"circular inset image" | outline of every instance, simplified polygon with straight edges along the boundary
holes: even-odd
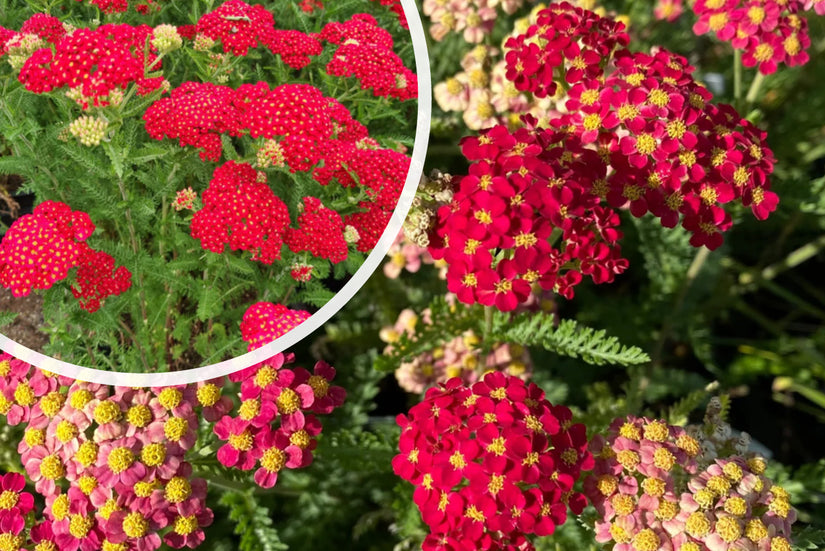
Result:
[[[359,289],[390,247],[410,206],[422,170],[430,122],[430,83],[425,38],[413,1],[391,4],[367,0],[313,7],[312,3],[148,2],[139,5],[95,0],[58,2],[49,13],[34,13],[24,5],[7,11],[0,22],[1,132],[6,148],[0,152],[2,230],[0,254],[0,348],[40,368],[82,380],[130,386],[177,384],[210,378],[246,368],[294,344],[332,316]]]

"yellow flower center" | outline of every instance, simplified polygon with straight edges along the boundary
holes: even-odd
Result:
[[[659,505],[655,513],[655,516],[663,521],[668,521],[673,519],[678,513],[679,508],[677,503],[669,501],[659,500]]]
[[[475,505],[470,505],[465,511],[465,516],[477,522],[484,522],[486,518],[483,512],[476,508]]]
[[[93,412],[93,417],[96,422],[101,425],[111,422],[118,421],[121,417],[122,413],[118,405],[110,401],[101,401],[95,408]]]
[[[146,535],[149,529],[149,524],[145,517],[140,512],[134,511],[126,515],[123,521],[123,530],[126,535],[131,538],[140,538]]]
[[[177,517],[174,523],[173,529],[177,534],[184,535],[188,535],[198,529],[198,522],[196,517],[193,515],[191,516],[181,517]]]
[[[629,422],[625,422],[619,429],[619,435],[625,438],[632,440],[637,441],[641,439],[641,432],[638,427],[634,424]]]
[[[770,547],[770,551],[791,551],[792,548],[790,542],[785,538],[780,536],[776,536],[771,539]]]
[[[301,403],[300,396],[293,390],[289,388],[284,388],[276,400],[277,409],[281,415],[289,415],[299,410]]]
[[[698,539],[703,538],[709,534],[711,529],[711,524],[707,517],[701,512],[698,511],[691,514],[687,519],[685,525],[685,531],[691,536]]]
[[[618,479],[612,475],[606,474],[600,476],[596,484],[598,490],[605,496],[610,496],[617,490],[618,486]]]
[[[652,153],[656,148],[656,142],[655,138],[651,135],[647,133],[643,133],[638,136],[636,143],[636,148],[639,153],[643,155],[648,155]]]
[[[216,384],[208,383],[198,388],[196,395],[199,404],[205,407],[210,407],[217,403],[221,396],[221,390]]]
[[[11,367],[9,360],[3,360],[1,361],[0,362],[0,377],[5,377],[10,373]]]
[[[747,522],[745,528],[745,536],[754,543],[756,543],[769,536],[768,531],[761,519],[752,519]]]
[[[747,463],[749,468],[753,473],[758,475],[764,473],[767,466],[766,462],[763,458],[759,457],[753,457],[755,458],[748,459]]]
[[[657,448],[653,455],[654,465],[658,468],[669,472],[674,466],[676,459],[674,455],[670,451],[665,448]]]
[[[662,107],[666,106],[669,102],[669,98],[668,94],[664,91],[657,88],[650,91],[647,98],[648,102],[658,107]]]
[[[14,399],[20,406],[27,407],[33,406],[37,399],[31,387],[27,382],[24,381],[19,383],[14,392]]]
[[[635,509],[635,501],[632,496],[624,494],[617,494],[611,499],[611,503],[617,515],[622,516],[631,514]]]
[[[151,410],[147,405],[141,404],[135,404],[127,410],[126,418],[128,423],[138,428],[144,428],[152,421],[153,417]]]
[[[66,400],[66,396],[56,391],[54,391],[49,393],[40,400],[40,408],[47,417],[52,418],[57,415],[64,404]]]
[[[621,526],[619,524],[613,523],[610,527],[609,531],[611,536],[615,542],[620,544],[629,543],[632,538],[628,532]]]
[[[718,519],[716,522],[715,529],[716,533],[727,543],[731,543],[740,538],[742,534],[742,529],[737,518],[727,516]]]
[[[113,543],[108,540],[104,540],[102,543],[101,551],[128,551],[128,544],[124,542],[122,543]]]
[[[747,505],[744,499],[738,496],[734,496],[727,499],[724,504],[724,510],[728,513],[735,516],[740,517],[744,516],[747,511]]]
[[[19,493],[9,490],[4,490],[0,495],[0,510],[9,510],[16,506],[19,500]]]
[[[278,377],[277,370],[268,365],[264,365],[259,369],[254,378],[254,385],[260,388],[265,388],[277,380]]]
[[[708,509],[712,507],[716,501],[716,497],[714,493],[710,489],[704,488],[697,491],[694,495],[694,499],[700,507],[704,509]]]
[[[99,447],[94,441],[86,441],[80,445],[76,454],[75,453],[75,458],[83,467],[88,467],[97,461]]]
[[[640,462],[640,457],[638,453],[632,450],[622,450],[617,453],[616,459],[626,470],[631,471],[635,469]]]
[[[69,500],[67,494],[61,494],[53,501],[52,506],[52,515],[56,521],[61,521],[67,517],[69,513]]]
[[[723,468],[723,472],[728,479],[733,483],[737,483],[741,480],[744,475],[742,468],[736,463],[731,462],[725,464]]]
[[[167,483],[164,494],[165,498],[169,503],[175,504],[180,503],[187,499],[191,496],[192,491],[190,482],[185,477],[174,477]]]
[[[164,433],[170,441],[176,442],[182,439],[188,431],[188,421],[182,418],[172,417],[165,422],[164,427]]]
[[[29,448],[31,448],[38,445],[42,445],[45,441],[45,437],[46,433],[45,429],[38,429],[30,428],[25,430],[24,437],[24,441]]]
[[[306,449],[310,445],[311,441],[310,435],[303,429],[301,429],[290,435],[289,440],[291,444],[296,446],[302,449]]]
[[[756,48],[754,52],[754,57],[757,61],[761,62],[765,62],[769,60],[773,57],[774,53],[774,48],[770,45],[766,43],[760,43]]]
[[[255,418],[260,412],[261,404],[259,400],[255,399],[249,399],[242,402],[239,408],[239,415],[243,420],[249,421]]]
[[[135,495],[139,497],[146,498],[150,496],[154,491],[160,487],[159,481],[145,482],[147,481],[139,481],[134,485],[134,489]]]
[[[72,408],[79,410],[84,408],[94,397],[90,391],[86,389],[79,389],[73,392],[72,392],[69,398],[69,402]]]
[[[327,379],[322,376],[318,375],[311,375],[308,381],[309,386],[311,387],[316,398],[322,398],[328,395],[329,388],[329,383]]]
[[[280,471],[286,463],[286,455],[282,450],[276,447],[272,447],[265,451],[260,460],[261,467],[265,469],[266,471],[271,473]]]
[[[651,528],[645,528],[636,534],[632,539],[631,546],[638,551],[657,551],[660,547],[660,538]]]
[[[690,457],[694,457],[698,455],[701,451],[701,447],[698,441],[694,438],[688,435],[684,434],[678,437],[676,441],[676,445],[686,453]]]
[[[254,442],[252,434],[248,430],[244,430],[241,434],[230,434],[228,441],[231,447],[239,451],[249,451],[253,446]]]
[[[729,18],[727,13],[723,12],[719,12],[710,16],[708,21],[708,25],[710,29],[716,32],[724,28],[728,22]]]
[[[57,546],[53,541],[46,540],[39,543],[35,546],[33,551],[59,551]]]
[[[58,424],[55,430],[55,434],[58,439],[59,440],[64,443],[68,442],[78,436],[79,430],[77,426],[67,420],[61,420]]]
[[[718,476],[713,476],[708,479],[706,486],[709,489],[715,494],[720,497],[726,495],[730,489],[731,485],[729,481],[724,477],[716,475]]]
[[[166,387],[158,394],[158,400],[162,407],[168,410],[171,410],[177,407],[181,402],[183,398],[182,392],[176,388]]]
[[[87,496],[91,494],[98,486],[98,480],[94,476],[88,475],[83,475],[77,479],[76,484],[79,489]]]
[[[647,478],[643,480],[642,485],[645,494],[649,495],[653,497],[660,497],[664,495],[666,487],[665,481],[658,478],[652,478]]]
[[[39,468],[41,475],[45,478],[51,480],[55,480],[64,476],[65,472],[65,468],[60,458],[56,455],[52,454],[43,458]]]
[[[11,533],[2,533],[0,536],[0,551],[17,551],[23,546],[25,542],[25,537]]]
[[[505,438],[500,436],[492,440],[492,441],[486,448],[487,451],[493,453],[498,456],[503,455],[506,451]]]
[[[111,514],[121,509],[117,504],[116,499],[110,497],[99,510],[100,515],[106,520],[110,519]]]
[[[143,464],[149,467],[155,467],[163,464],[166,458],[166,446],[162,443],[152,443],[143,447],[140,454],[140,459]]]
[[[135,460],[134,453],[129,449],[125,447],[117,447],[112,450],[109,455],[107,460],[107,464],[114,474],[118,474],[131,467]]]
[[[69,525],[69,531],[72,536],[78,539],[81,539],[86,537],[91,529],[94,525],[94,519],[83,515],[79,515],[71,515]]]

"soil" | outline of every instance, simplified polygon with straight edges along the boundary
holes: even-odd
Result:
[[[20,312],[14,322],[0,329],[0,333],[12,340],[36,351],[41,351],[48,341],[48,336],[40,330],[43,324],[42,307],[42,297],[34,293],[24,297],[14,297],[7,289],[0,287],[0,311]]]

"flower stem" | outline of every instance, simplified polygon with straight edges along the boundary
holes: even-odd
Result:
[[[493,326],[493,306],[485,306],[484,313],[485,320],[485,324],[483,334],[483,340],[486,344],[489,339],[492,332]]]
[[[747,105],[751,105],[756,102],[757,97],[762,85],[765,75],[758,71],[749,89],[745,99]]]
[[[742,64],[741,60],[742,56],[741,50],[737,49],[734,49],[734,59],[733,63],[734,75],[734,95],[735,103],[737,103],[737,108],[741,99],[742,91]]]

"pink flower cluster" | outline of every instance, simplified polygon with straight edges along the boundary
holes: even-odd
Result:
[[[471,386],[465,386],[458,377],[427,391],[426,398],[396,420],[402,429],[399,444],[399,453],[391,463],[396,474],[416,486],[414,500],[431,532],[424,541],[423,550],[448,549],[534,549],[527,535],[547,536],[566,520],[568,507],[578,515],[586,504],[585,497],[572,489],[582,470],[592,469],[593,457],[588,450],[584,424],[574,424],[570,410],[563,406],[554,406],[545,399],[543,391],[535,385],[501,373],[490,373]]]
[[[338,46],[331,61],[327,65],[327,73],[334,76],[354,76],[361,84],[362,89],[371,89],[376,96],[397,98],[402,101],[417,98],[417,78],[414,72],[406,68],[398,55],[394,53],[392,37],[389,32],[379,26],[374,17],[368,14],[356,14],[349,20],[342,23],[335,22],[327,23],[320,34],[320,38]]]
[[[449,340],[442,345],[433,347],[410,361],[402,362],[396,370],[395,375],[400,387],[410,393],[421,393],[431,387],[457,377],[466,385],[471,385],[480,380],[483,374],[492,371],[498,371],[527,380],[532,374],[532,361],[528,350],[520,345],[508,343],[501,343],[494,345],[489,353],[482,354],[479,337],[471,330]],[[383,352],[389,354],[403,334],[414,341],[419,320],[426,325],[430,325],[429,312],[425,310],[421,319],[412,309],[405,309],[400,314],[395,324],[382,329],[378,336],[387,344]]]
[[[37,26],[31,29],[44,39],[54,42],[53,46],[38,49],[25,61],[18,78],[28,91],[40,94],[64,87],[68,87],[73,98],[84,108],[109,105],[113,100],[109,96],[123,91],[133,82],[138,84],[138,93],[144,95],[159,89],[163,83],[163,77],[146,77],[144,73],[147,67],[157,70],[161,69],[161,63],[152,48],[144,58],[144,46],[151,37],[154,29],[147,25],[106,24],[94,29],[78,29],[68,34],[60,31],[62,25],[55,17],[47,20],[41,14]]]
[[[448,1],[436,0],[424,0],[422,7],[422,11],[431,21],[429,28],[430,35],[437,41],[441,41],[450,33],[460,33],[466,42],[473,43],[481,43],[490,35],[495,25],[497,18],[501,16],[495,7],[500,6],[505,14],[512,15],[524,4],[524,0],[452,0]]]
[[[247,350],[252,351],[273,341],[277,338],[289,332],[311,316],[309,312],[301,310],[293,310],[281,304],[276,304],[265,302],[259,302],[250,306],[244,314],[240,326],[242,339],[249,344]]]
[[[344,389],[330,384],[336,373],[335,369],[324,362],[317,362],[312,373],[300,367],[289,369],[282,366],[292,361],[292,357],[279,354],[268,361],[230,376],[231,380],[242,383],[239,395],[240,405],[235,416],[223,416],[213,429],[219,439],[226,442],[218,451],[218,459],[224,466],[247,470],[256,469],[253,480],[264,489],[274,486],[281,470],[305,467],[312,462],[312,451],[316,446],[315,437],[321,432],[321,425],[316,415],[330,413],[342,404],[346,394]]]
[[[328,414],[343,403],[345,391],[330,384],[336,370],[320,361],[312,373],[300,368],[281,368],[293,358],[280,354],[266,362],[231,376],[231,380],[240,384],[240,405],[236,407],[231,397],[221,395],[224,378],[194,384],[145,389],[107,386],[76,381],[39,370],[4,353],[0,357],[0,412],[11,426],[25,425],[18,449],[29,480],[45,499],[43,514],[26,536],[24,517],[33,510],[33,496],[22,491],[26,482],[21,475],[0,476],[0,538],[15,550],[32,545],[39,551],[156,550],[162,543],[174,548],[194,548],[204,541],[203,529],[212,523],[213,513],[206,505],[207,481],[197,476],[187,458],[198,437],[199,416],[214,425],[215,436],[228,443],[217,452],[223,465],[247,470],[259,464],[254,480],[266,488],[274,486],[280,468],[298,468],[309,465],[321,425],[316,415]]]
[[[79,267],[72,291],[83,309],[93,312],[99,308],[100,302],[108,296],[119,295],[131,286],[131,273],[124,267],[114,268],[114,259],[106,253],[93,250],[85,242],[95,230],[95,226],[86,212],[72,210],[67,204],[53,201],[46,201],[36,206],[32,214],[23,216],[13,223],[0,243],[0,285],[9,289],[14,296],[28,296],[33,289],[49,289],[56,282],[67,278],[71,269]]]
[[[699,0],[690,4],[698,19],[692,28],[695,34],[700,35],[713,32],[719,40],[730,42],[734,49],[745,51],[741,61],[745,67],[757,67],[762,74],[771,74],[783,63],[789,66],[803,65],[810,59],[807,51],[811,43],[808,33],[808,21],[802,14],[806,11],[813,11],[819,15],[825,15],[825,0],[792,0],[786,1],[764,0]],[[655,18],[673,22],[684,12],[683,0],[659,0],[654,11]]]
[[[664,421],[630,417],[613,421],[606,439],[598,436],[593,439],[591,450],[596,458],[594,471],[585,482],[585,491],[602,518],[596,525],[596,540],[600,543],[612,543],[615,551],[656,551],[660,550],[687,551],[725,551],[743,549],[758,551],[790,550],[791,525],[797,517],[789,502],[789,494],[764,476],[766,462],[758,457],[734,456],[714,459],[703,471],[697,461],[702,452],[703,444],[682,428],[669,425]]]
[[[157,549],[163,541],[174,548],[195,547],[203,540],[203,528],[212,522],[212,512],[205,506],[206,486],[205,480],[192,477],[192,468],[185,460],[185,455],[195,442],[198,422],[195,408],[202,393],[194,386],[145,389],[117,388],[74,381],[32,368],[28,364],[4,354],[0,358],[0,411],[11,425],[25,424],[24,436],[18,447],[27,476],[46,500],[45,519],[31,530],[30,539],[51,549],[82,550],[106,549],[118,545],[141,551]],[[202,411],[207,418],[232,406],[230,402],[216,400]]]
[[[395,279],[399,277],[403,270],[412,273],[417,273],[422,265],[439,265],[444,263],[437,263],[432,257],[426,248],[418,245],[408,240],[403,230],[400,231],[393,244],[387,252],[388,261],[384,264],[383,269],[385,276],[391,279]]]
[[[0,540],[7,548],[16,551],[24,546],[26,540],[23,534],[26,523],[26,518],[34,507],[34,498],[32,494],[24,491],[26,483],[25,478],[17,473],[8,473],[0,476]]]
[[[190,226],[192,237],[201,241],[203,249],[222,254],[227,244],[233,250],[252,251],[252,259],[268,265],[280,258],[284,235],[290,220],[287,207],[264,182],[258,181],[258,173],[248,164],[230,161],[216,168],[208,187],[202,194],[202,208],[195,213]]]
[[[628,208],[636,218],[650,212],[667,228],[680,224],[692,234],[691,244],[716,249],[733,222],[724,205],[738,199],[760,219],[766,218],[779,201],[767,182],[775,160],[765,144],[765,135],[728,105],[710,105],[710,93],[694,81],[685,59],[663,50],[651,56],[615,47],[628,43],[621,26],[563,2],[539,12],[537,24],[507,42],[508,77],[519,88],[539,95],[556,93],[553,68],[558,68],[570,86],[565,113],[539,128],[535,117],[521,117],[525,126],[513,132],[501,125],[462,141],[462,152],[472,163],[468,176],[453,179],[456,192],[450,204],[441,207],[430,254],[449,263],[448,287],[462,302],[492,305],[507,311],[526,301],[534,284],[571,299],[574,287],[586,274],[596,283],[608,283],[627,268],[627,261],[620,256],[617,208]],[[606,72],[602,57],[610,55],[612,71]],[[540,36],[548,45],[540,51],[534,38]],[[550,236],[559,237],[553,247]]]

